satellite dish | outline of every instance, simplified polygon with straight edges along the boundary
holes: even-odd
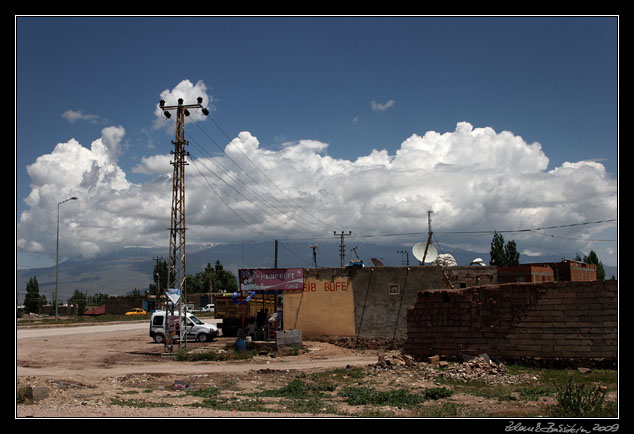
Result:
[[[430,244],[428,245],[424,241],[413,246],[413,253],[416,259],[423,262],[423,257],[425,262],[433,262],[438,256],[436,249]],[[425,257],[425,251],[427,245],[427,252]]]
[[[379,267],[380,266],[384,266],[384,265],[379,259],[375,258],[371,258],[371,260],[375,266]]]
[[[475,265],[486,266],[486,262],[485,264],[482,258],[476,258],[468,265]]]

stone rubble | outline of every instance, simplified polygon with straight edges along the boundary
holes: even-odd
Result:
[[[415,370],[426,379],[433,380],[441,378],[465,382],[478,381],[490,384],[516,384],[528,381],[534,381],[538,378],[529,374],[511,375],[507,373],[506,366],[502,363],[496,363],[490,360],[487,355],[482,355],[461,363],[452,363],[440,360],[439,356],[428,357],[428,362],[417,362],[412,356],[396,352],[379,353],[378,362],[369,366],[377,371],[404,369]]]

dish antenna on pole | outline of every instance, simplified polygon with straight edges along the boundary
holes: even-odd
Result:
[[[438,257],[438,253],[431,243],[431,238],[433,233],[431,229],[431,215],[433,211],[429,210],[428,213],[428,238],[426,243],[421,242],[414,245],[413,249],[413,253],[416,259],[418,259],[423,266],[425,262],[432,262]]]
[[[437,251],[434,246],[425,242],[420,242],[413,246],[413,251],[414,257],[422,263],[429,262],[433,262],[438,256]]]

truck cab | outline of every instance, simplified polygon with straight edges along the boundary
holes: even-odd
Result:
[[[166,318],[181,324],[176,327],[183,326],[184,322],[186,327],[186,339],[194,339],[200,342],[209,342],[218,336],[218,330],[216,326],[212,324],[204,323],[194,315],[188,312],[185,318],[178,319],[178,315],[172,315],[168,314],[164,311],[157,311],[152,314],[150,322],[150,328],[149,335],[156,343],[164,343],[166,334]],[[177,335],[179,337],[180,331]]]

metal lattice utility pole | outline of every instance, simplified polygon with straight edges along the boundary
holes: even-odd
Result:
[[[185,309],[181,310],[186,304],[186,289],[185,285],[186,271],[186,240],[185,233],[186,229],[185,206],[185,174],[186,158],[189,154],[185,149],[186,142],[184,132],[185,117],[190,115],[189,108],[200,108],[206,117],[209,113],[202,105],[203,98],[198,97],[197,104],[184,105],[182,97],[178,99],[178,106],[165,106],[165,101],[161,100],[159,105],[167,119],[171,117],[169,110],[176,110],[176,134],[175,139],[172,143],[174,147],[172,164],[174,168],[173,177],[170,231],[170,240],[168,270],[168,289],[173,288],[179,290],[180,298],[178,306],[178,316],[186,315]],[[182,341],[186,344],[186,319],[180,329],[179,349]]]
[[[345,250],[344,237],[347,236],[351,235],[351,231],[350,230],[347,234],[342,231],[340,235],[336,233],[338,232],[334,231],[334,236],[338,236],[341,238],[340,251],[340,266],[344,268],[345,256]]]

